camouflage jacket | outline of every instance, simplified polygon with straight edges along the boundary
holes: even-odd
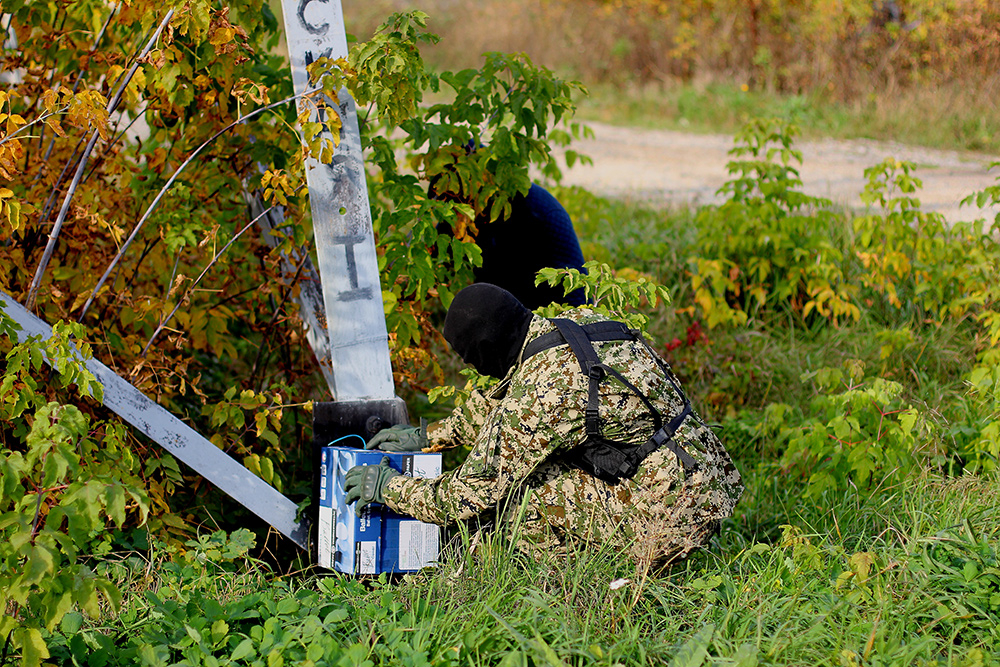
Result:
[[[584,412],[588,400],[589,378],[583,375],[570,347],[564,344],[519,361],[487,397],[477,393],[448,418],[433,426],[428,435],[433,444],[472,445],[466,461],[457,469],[430,480],[394,477],[383,492],[386,504],[398,512],[441,525],[472,518],[494,509],[500,517],[518,505],[528,488],[540,498],[535,514],[561,534],[575,534],[586,540],[620,543],[644,538],[646,551],[669,551],[676,535],[666,539],[661,532],[704,532],[704,527],[730,515],[742,491],[741,477],[719,441],[694,413],[683,421],[674,439],[698,462],[698,468],[689,475],[674,454],[661,448],[646,458],[633,478],[612,487],[573,466],[573,449],[585,439]],[[647,346],[637,341],[594,342],[600,361],[616,369],[653,403],[665,422],[682,411],[684,403]],[[654,432],[654,419],[640,398],[618,381],[607,377],[601,384],[600,414],[604,438],[617,441],[644,443]],[[547,319],[534,317],[524,344],[556,328]],[[562,315],[583,325],[606,319],[583,308]]]

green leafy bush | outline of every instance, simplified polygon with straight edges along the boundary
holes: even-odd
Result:
[[[844,252],[834,241],[842,234],[838,227],[842,219],[829,210],[830,201],[803,194],[796,164],[801,164],[801,152],[792,147],[798,128],[778,120],[753,120],[736,137],[737,146],[729,152],[735,158],[726,165],[732,178],[718,192],[728,198],[722,205],[701,207],[694,220],[699,234],[690,263],[694,296],[710,328],[723,324],[745,324],[749,318],[760,318],[787,309],[804,319],[814,314],[834,321],[859,318],[860,311],[854,301],[857,289],[845,279],[843,268]]]
[[[919,465],[938,463],[943,452],[933,451],[934,426],[920,411],[903,401],[901,385],[879,377],[865,378],[863,364],[857,361],[847,364],[845,369],[825,368],[809,374],[822,392],[812,401],[810,414],[801,424],[782,429],[780,437],[787,440],[787,448],[782,459],[782,465],[807,477],[805,493],[816,499],[826,491],[842,489],[850,485],[863,489],[869,489],[896,475],[905,475]]]
[[[454,292],[473,281],[472,269],[481,264],[481,252],[474,242],[479,229],[510,213],[512,198],[529,190],[532,167],[554,181],[562,176],[553,146],[564,146],[585,131],[570,119],[574,108],[572,95],[582,87],[535,65],[523,54],[486,53],[481,68],[433,73],[426,68],[417,45],[437,41],[426,29],[428,16],[420,11],[391,15],[367,42],[356,45],[345,62],[322,58],[310,67],[313,78],[332,99],[344,85],[360,104],[370,107],[361,125],[363,146],[369,151],[368,167],[380,277],[397,383],[425,390],[428,377],[440,382],[441,372],[430,343],[437,339],[430,314],[449,305]],[[587,159],[568,148],[563,154],[568,164]],[[420,106],[426,93],[434,93],[435,103]],[[325,149],[315,144],[314,153]]]
[[[728,200],[721,205],[701,207],[695,218],[700,233],[690,262],[694,297],[708,325],[740,324],[790,311],[806,323],[819,316],[833,324],[860,319],[864,307],[886,322],[899,318],[943,320],[977,312],[990,298],[982,290],[992,284],[1000,254],[1000,244],[984,222],[947,224],[942,215],[922,211],[916,195],[923,182],[914,175],[916,164],[890,159],[865,170],[867,183],[861,199],[875,211],[852,219],[831,209],[829,201],[804,194],[795,164],[801,162],[801,153],[792,147],[797,128],[778,120],[751,121],[737,137],[728,169],[733,178],[719,190]],[[990,189],[974,197],[980,206],[996,199]]]
[[[890,158],[865,170],[867,183],[861,197],[863,202],[876,208],[876,212],[854,218],[854,253],[861,265],[855,272],[862,299],[872,305],[875,300],[881,302],[881,311],[890,308],[897,309],[919,321],[929,318],[935,321],[962,316],[985,303],[980,290],[991,282],[1000,254],[996,240],[982,222],[949,224],[941,214],[924,212],[916,195],[923,182],[913,174],[916,164]]]
[[[971,469],[995,470],[1000,466],[1000,350],[993,348],[986,353],[980,363],[970,373],[968,377],[969,390],[975,409],[974,414],[978,419],[974,426],[974,434],[968,445],[968,450],[961,453],[968,459]]]
[[[129,444],[127,430],[119,421],[93,422],[77,406],[47,400],[45,387],[40,388],[39,376],[43,374],[43,355],[58,370],[62,387],[75,386],[75,396],[101,398],[102,387],[83,365],[70,337],[82,334],[82,326],[56,323],[49,341],[28,340],[14,345],[9,339],[19,327],[0,308],[0,346],[9,348],[0,385],[0,411],[4,423],[0,453],[0,646],[0,662],[5,662],[10,648],[20,653],[22,665],[38,665],[50,655],[42,632],[51,632],[73,608],[80,608],[96,620],[106,609],[116,611],[122,594],[108,578],[99,575],[80,560],[82,556],[101,551],[108,544],[107,526],[144,521],[150,505],[140,474],[140,465]],[[80,351],[85,359],[91,353],[85,344]]]
[[[535,281],[537,285],[561,286],[567,295],[578,289],[583,289],[589,308],[608,317],[625,322],[634,328],[645,330],[649,322],[648,316],[643,313],[643,309],[653,310],[660,304],[667,306],[670,302],[669,290],[648,276],[629,268],[615,270],[607,264],[589,260],[584,265],[585,273],[575,269],[564,269],[544,268],[539,271]],[[570,308],[564,304],[553,304],[538,310],[539,314],[546,317],[554,317],[559,313]]]

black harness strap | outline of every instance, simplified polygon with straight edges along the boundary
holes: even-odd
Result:
[[[681,424],[692,412],[688,399],[663,363],[650,351],[671,384],[683,400],[684,406],[681,412],[663,426],[662,414],[653,406],[652,402],[618,371],[601,362],[591,341],[639,340],[649,349],[640,333],[629,329],[621,322],[602,322],[581,326],[569,319],[558,318],[550,320],[558,329],[529,342],[522,355],[522,361],[542,351],[568,343],[580,366],[581,372],[589,378],[588,401],[585,416],[586,439],[573,451],[578,452],[575,464],[608,483],[616,484],[623,478],[631,478],[645,458],[661,447],[665,447],[675,454],[686,471],[691,472],[698,468],[698,462],[672,439]],[[599,384],[607,375],[612,375],[621,382],[644,403],[655,421],[655,431],[652,437],[640,446],[609,440],[603,437],[599,414],[600,397]]]
[[[561,318],[554,318],[549,321],[556,326],[559,332],[573,351],[579,362],[584,375],[589,375],[592,367],[596,365],[600,365],[600,361],[587,334],[581,326],[570,320]]]
[[[580,326],[589,341],[598,342],[604,342],[618,340],[635,340],[641,333],[630,329],[623,323],[615,321],[604,321]],[[561,331],[557,330],[542,335],[534,339],[527,344],[522,354],[522,360],[526,360],[532,356],[545,350],[568,343]]]
[[[608,373],[613,375],[633,393],[641,400],[653,416],[656,430],[659,430],[662,425],[662,417],[659,411],[653,406],[652,402],[618,371],[601,363],[601,367]],[[685,399],[684,415],[690,412],[690,406]],[[679,394],[683,397],[683,393]]]
[[[588,439],[592,437],[601,438],[599,415],[599,384],[605,374],[604,368],[587,336],[579,325],[567,319],[558,318],[550,320],[557,328],[571,348],[579,363],[583,374],[589,377],[588,403],[585,413],[586,432]]]
[[[687,472],[694,472],[698,467],[697,461],[682,447],[674,441],[673,436],[685,418],[691,414],[691,404],[686,402],[683,409],[671,422],[657,430],[651,437],[639,450],[640,460],[644,458],[661,447],[665,447],[675,454]]]

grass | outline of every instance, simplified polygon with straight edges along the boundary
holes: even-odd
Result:
[[[748,472],[748,494],[713,546],[664,573],[637,573],[612,552],[582,551],[571,561],[531,562],[516,554],[501,536],[487,536],[478,542],[463,534],[441,568],[399,578],[361,581],[343,576],[278,578],[259,562],[223,556],[227,542],[222,537],[181,557],[154,551],[148,565],[137,560],[111,567],[126,595],[121,613],[56,642],[54,656],[68,660],[79,651],[107,664],[130,664],[136,657],[158,665],[198,656],[208,664],[227,664],[233,654],[265,664],[294,664],[297,657],[321,664],[500,665],[963,665],[990,664],[999,645],[1000,581],[997,558],[1000,502],[996,476],[945,479],[924,473],[872,494],[844,493],[807,503],[777,470],[756,469],[752,462],[740,462]]]
[[[521,637],[530,638],[534,626],[556,631],[567,650],[575,644],[578,651],[594,640],[611,663],[641,664],[670,661],[705,650],[713,656],[705,664],[775,664],[836,664],[839,650],[852,650],[862,655],[874,618],[884,616],[888,626],[878,632],[885,645],[884,658],[891,659],[900,653],[915,625],[916,613],[940,592],[922,584],[924,546],[935,539],[947,540],[964,559],[986,541],[996,539],[995,489],[983,481],[937,482],[924,476],[866,501],[851,493],[815,506],[804,505],[787,486],[773,484],[773,473],[764,472],[749,479],[752,491],[714,549],[665,574],[644,579],[624,570],[605,554],[582,554],[576,563],[555,569],[488,562],[471,579],[472,588],[499,596],[494,607]],[[872,555],[867,577],[860,577],[850,559],[860,552]],[[920,649],[926,659],[948,651],[947,641],[938,639]],[[767,516],[791,527],[764,531],[749,518]],[[452,587],[441,585],[434,603],[450,606]],[[627,586],[612,591],[610,581],[620,577],[631,578]],[[494,572],[505,578],[512,569],[516,580],[494,583]],[[973,535],[968,535],[960,519],[971,521]],[[532,642],[520,641],[536,661],[542,656],[531,654]],[[970,503],[971,491],[986,493]],[[995,610],[979,620],[988,622]],[[918,591],[925,599],[911,599]]]
[[[710,84],[681,83],[634,85],[588,84],[590,95],[579,99],[578,117],[583,120],[599,121],[618,125],[708,133],[733,133],[753,118],[776,117],[798,124],[807,139],[830,138],[848,139],[861,138],[921,145],[935,148],[1000,153],[1000,116],[994,100],[985,98],[959,85],[894,92],[892,96],[875,94],[851,103],[838,102],[823,94],[785,94],[751,89],[721,80]]]
[[[927,460],[905,474],[888,474],[863,489],[851,483],[813,495],[806,494],[811,470],[781,463],[783,441],[776,431],[806,419],[818,390],[804,373],[859,358],[877,375],[900,381],[909,400],[941,419],[971,424],[963,379],[973,363],[976,345],[966,321],[919,327],[905,311],[877,313],[871,308],[859,323],[840,326],[795,324],[776,316],[707,332],[707,337],[674,349],[671,360],[702,412],[723,422],[722,436],[744,476],[747,492],[711,547],[662,572],[642,571],[610,549],[579,549],[570,560],[529,560],[514,550],[508,536],[453,531],[440,567],[411,575],[361,579],[303,569],[284,573],[251,556],[249,532],[207,534],[181,548],[158,545],[94,561],[125,593],[120,612],[90,621],[74,612],[47,636],[54,662],[102,664],[416,665],[600,665],[755,666],[996,665],[1000,649],[1000,478],[996,472],[944,476],[940,465]],[[654,312],[651,328],[658,342],[685,336],[693,322],[685,263],[697,240],[690,211],[662,212],[598,198],[579,190],[558,190],[574,217],[588,254],[645,272],[673,287],[674,306]],[[879,331],[910,325],[913,335],[884,356]],[[769,405],[790,403],[790,412],[768,425]]]

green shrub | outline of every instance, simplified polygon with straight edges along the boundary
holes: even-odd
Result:
[[[124,527],[127,522],[144,522],[150,504],[140,476],[139,464],[128,441],[127,429],[118,421],[93,422],[77,406],[46,400],[46,387],[39,387],[44,355],[58,370],[62,387],[74,386],[76,396],[101,398],[102,387],[82,364],[70,337],[82,334],[82,326],[56,323],[52,338],[42,344],[35,338],[9,347],[0,384],[0,414],[4,423],[0,453],[0,646],[0,663],[6,662],[10,648],[19,653],[23,666],[39,665],[50,655],[42,632],[51,632],[76,607],[95,619],[117,609],[122,594],[108,578],[99,575],[81,561],[81,556],[107,549],[109,524]],[[0,308],[0,334],[8,340],[18,327]],[[85,344],[80,348],[85,359],[90,353]]]
[[[968,445],[968,451],[961,452],[969,462],[972,469],[981,469],[992,470],[1000,466],[1000,350],[993,348],[985,354],[980,364],[971,371],[968,377],[969,389],[975,410],[974,415],[979,418],[974,424],[974,434]]]
[[[860,318],[860,310],[854,302],[857,288],[846,281],[843,271],[844,251],[835,244],[843,219],[829,210],[830,201],[801,193],[801,181],[795,165],[801,163],[801,153],[792,147],[797,128],[778,120],[759,120],[749,123],[736,137],[737,146],[729,152],[734,158],[726,167],[732,177],[718,192],[728,198],[722,205],[701,207],[694,219],[699,234],[690,263],[694,296],[710,328],[723,324],[745,324],[749,318],[759,319],[788,308],[804,320],[812,314],[834,321]]]
[[[918,321],[929,320],[939,322],[947,318],[959,318],[983,305],[982,288],[992,282],[1000,253],[997,241],[984,226],[983,222],[949,224],[940,213],[922,212],[917,194],[923,182],[913,175],[916,164],[890,158],[865,170],[867,183],[861,197],[863,202],[876,208],[876,212],[854,218],[854,255],[861,264],[855,270],[853,280],[861,290],[861,299],[879,311],[895,310]]]
[[[807,475],[805,493],[816,499],[828,490],[844,489],[850,484],[862,489],[874,488],[894,476],[907,474],[919,465],[940,464],[945,453],[935,449],[935,426],[921,412],[903,400],[901,384],[878,377],[865,377],[863,363],[855,361],[845,364],[845,369],[825,368],[809,374],[822,391],[812,402],[810,415],[801,424],[783,429],[780,435],[788,444],[781,463],[790,470]]]
[[[983,306],[996,300],[983,290],[994,283],[995,268],[1000,262],[1000,243],[984,222],[948,224],[940,214],[921,211],[917,193],[923,182],[914,175],[916,164],[889,159],[864,171],[867,181],[861,200],[875,211],[852,219],[830,209],[830,201],[803,194],[796,166],[802,155],[792,147],[797,128],[778,120],[756,120],[736,136],[737,146],[729,152],[736,158],[727,165],[732,178],[719,191],[728,198],[722,205],[700,207],[695,219],[699,235],[690,261],[693,295],[709,327],[725,324],[740,325],[790,312],[807,324],[823,318],[833,325],[861,319],[863,308],[884,323],[962,318],[968,315],[989,316]],[[995,202],[998,194],[995,187],[974,196],[979,205]],[[1000,331],[1000,320],[988,319],[995,331]]]

